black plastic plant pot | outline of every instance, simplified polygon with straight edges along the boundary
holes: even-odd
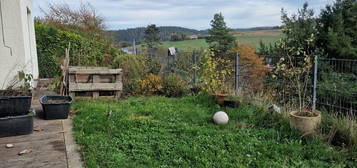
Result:
[[[0,137],[13,136],[24,135],[31,134],[33,131],[33,116],[31,115],[21,115],[19,116],[12,116],[4,117],[0,118]]]
[[[239,101],[235,100],[225,100],[224,103],[225,108],[226,107],[237,108],[239,105]]]
[[[11,116],[13,112],[10,100],[8,99],[10,98],[4,97],[0,97],[0,118],[8,116]]]
[[[31,106],[31,102],[32,98],[31,96],[10,96],[8,97],[0,97],[0,117],[13,116],[24,115],[28,114],[29,110]]]
[[[40,102],[42,105],[43,109],[44,117],[46,120],[61,119],[67,119],[70,110],[70,106],[73,100],[70,96],[43,96],[40,98]]]
[[[15,116],[28,114],[29,110],[30,110],[32,97],[30,96],[10,96],[9,99],[13,108],[13,114],[10,116]]]

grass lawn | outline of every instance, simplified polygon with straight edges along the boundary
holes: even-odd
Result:
[[[290,130],[287,120],[283,120],[279,117],[274,117],[260,108],[244,105],[236,109],[228,108],[221,108],[214,103],[213,97],[200,95],[181,98],[152,97],[132,98],[125,100],[101,99],[96,100],[88,99],[77,99],[72,108],[77,112],[73,119],[75,136],[77,142],[81,147],[87,167],[110,167],[114,168],[121,167],[218,167],[226,168],[234,167],[356,167],[356,161],[347,149],[335,149],[325,143],[318,137],[301,140],[298,132]],[[229,124],[222,126],[214,125],[211,120],[213,114],[220,110],[226,111],[230,117]],[[113,110],[110,118],[107,113],[109,108]]]

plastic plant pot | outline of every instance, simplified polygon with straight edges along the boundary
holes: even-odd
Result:
[[[31,106],[31,102],[32,98],[31,96],[10,96],[9,99],[13,108],[13,114],[11,116],[25,115],[26,114],[29,112]]]
[[[240,102],[236,100],[224,100],[224,104],[223,104],[225,107],[236,108],[239,106]]]
[[[42,104],[44,115],[44,119],[48,120],[59,119],[67,119],[70,110],[70,106],[73,100],[70,96],[42,96],[40,99],[40,103]]]
[[[33,131],[33,115],[28,114],[28,115],[11,116],[5,117],[0,118],[0,137],[13,136],[24,135],[31,134]]]
[[[12,108],[9,98],[5,97],[0,97],[0,118],[4,117],[9,116],[11,115],[13,110],[12,109]]]
[[[31,106],[31,102],[32,98],[31,96],[9,96],[7,97],[0,97],[0,117],[13,116],[24,115],[28,114],[29,110]]]

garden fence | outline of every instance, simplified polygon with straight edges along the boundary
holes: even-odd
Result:
[[[357,114],[357,60],[320,58],[316,56],[313,60],[313,65],[310,72],[306,75],[308,76],[307,89],[303,92],[304,96],[305,107],[309,107],[344,115],[351,115],[353,116]],[[297,106],[299,99],[295,90],[294,82],[286,78],[273,78],[273,73],[276,68],[277,64],[281,58],[280,56],[261,56],[263,59],[263,67],[258,67],[239,57],[239,54],[227,56],[235,63],[234,72],[226,85],[238,95],[250,98],[265,98],[274,102],[282,106]],[[200,73],[199,69],[200,65],[200,61],[203,51],[179,52],[174,56],[170,56],[166,51],[150,51],[150,58],[157,60],[162,66],[161,71],[164,76],[170,73],[178,74],[189,83],[191,87],[195,87],[199,85]],[[295,66],[301,66],[305,58],[295,57],[291,60]],[[254,73],[261,71],[264,67],[267,71],[263,73]]]
[[[304,94],[306,105],[314,109],[326,110],[332,113],[335,113],[339,115],[346,115],[355,116],[357,113],[357,60],[320,58],[316,56],[313,60],[313,65],[310,72],[307,74],[309,78],[307,88]],[[269,92],[272,100],[275,98],[280,105],[293,104],[298,104],[298,96],[295,89],[294,82],[286,78],[273,78],[274,71],[277,67],[276,66],[281,57],[263,56],[264,60],[264,64],[271,70],[262,76],[254,79],[260,81],[263,86],[260,91],[263,93],[259,94],[267,96]],[[241,73],[244,68],[244,64],[239,61],[239,54],[237,54],[236,59],[236,77],[235,75],[236,82],[235,89],[243,95],[256,92],[249,83],[249,81],[244,80],[251,74],[247,73]],[[295,66],[300,66],[303,62],[303,58],[292,58],[292,61]],[[254,94],[255,97],[258,94]]]

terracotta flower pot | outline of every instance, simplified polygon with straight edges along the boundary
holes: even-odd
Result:
[[[216,93],[216,95],[215,100],[217,104],[222,105],[224,104],[224,101],[227,96],[228,98],[228,94],[226,94]]]
[[[313,114],[313,116],[300,116],[298,112],[297,111],[293,111],[291,112],[290,113],[290,127],[301,131],[304,133],[311,133],[315,132],[316,128],[317,128],[321,121],[321,114],[316,112],[311,114]]]

